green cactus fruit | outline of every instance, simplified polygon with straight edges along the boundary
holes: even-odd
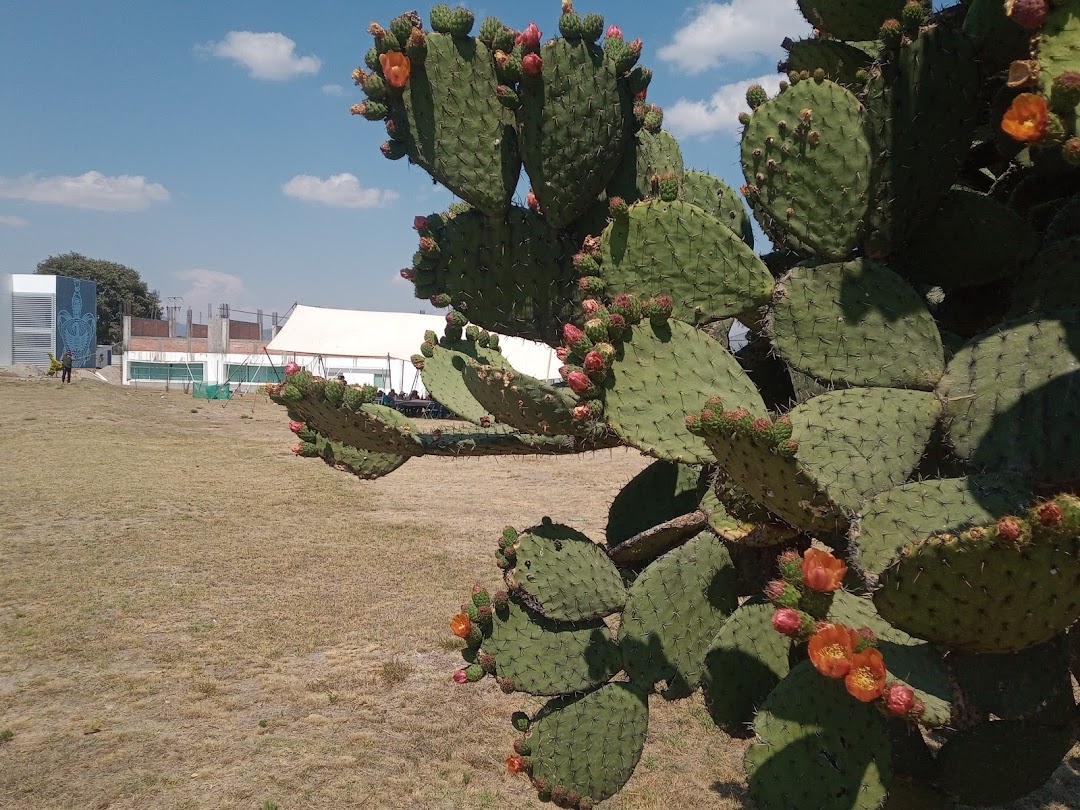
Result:
[[[796,251],[813,251],[824,259],[845,260],[855,246],[860,233],[868,197],[871,163],[871,145],[864,135],[863,107],[856,97],[837,83],[802,82],[759,107],[754,113],[741,141],[742,167],[747,183],[755,187],[753,210],[766,233]]]
[[[1080,308],[1080,276],[1075,272],[1080,257],[1080,235],[1051,242],[1049,230],[1046,239],[1047,245],[1033,257],[1021,273],[1021,278],[1012,292],[1010,316],[1019,317],[1037,312],[1046,313]],[[1059,221],[1059,226],[1064,230],[1065,224]]]
[[[590,803],[610,797],[624,785],[636,768],[647,736],[649,711],[646,695],[629,683],[615,682],[583,695],[570,695],[553,699],[540,711],[532,727],[532,776],[535,781],[560,787],[566,792],[573,791]],[[584,799],[579,798],[579,810]]]
[[[766,324],[776,350],[790,367],[828,383],[858,386],[881,386],[933,390],[945,368],[940,334],[932,316],[916,290],[888,268],[867,260],[860,259],[847,263],[796,267],[777,282],[774,303]]]
[[[768,94],[760,84],[753,84],[746,90],[746,103],[753,111],[768,101]]]
[[[758,741],[748,748],[745,761],[750,791],[759,810],[787,810],[812,807],[818,810],[846,810],[877,807],[884,801],[892,779],[891,746],[884,717],[872,704],[859,703],[846,691],[843,681],[823,677],[807,660],[795,667],[769,694],[753,722]]]
[[[924,3],[919,0],[909,0],[903,7],[901,11],[900,20],[906,35],[912,37],[917,36],[920,28],[927,20],[929,16],[929,12]]]
[[[394,160],[400,159],[408,154],[408,145],[400,141],[394,140],[388,140],[383,143],[380,149],[382,153],[387,159]]]
[[[449,5],[440,3],[433,6],[430,11],[429,19],[432,29],[436,32],[445,34],[450,32],[451,22],[451,10]]]
[[[398,46],[403,48],[408,44],[413,28],[420,28],[422,25],[419,15],[414,11],[397,16],[391,20],[390,27],[391,32],[397,40]]]
[[[524,712],[520,711],[515,711],[511,717],[511,724],[514,729],[522,733],[525,733],[529,731],[531,726],[531,721],[528,715]]]
[[[564,12],[560,17],[558,23],[560,32],[567,41],[574,42],[582,39],[582,20],[580,16],[572,11],[568,12]]]
[[[583,41],[554,40],[541,47],[542,71],[539,77],[543,89],[526,89],[517,112],[523,160],[541,208],[552,227],[562,228],[584,213],[608,183],[624,153],[629,136],[625,119],[628,91],[617,80],[613,65],[604,58],[596,46]],[[567,122],[575,122],[572,130],[567,129]]]
[[[587,13],[581,19],[581,25],[580,30],[581,36],[586,42],[593,43],[599,40],[604,30],[604,20],[603,16],[593,13]]]

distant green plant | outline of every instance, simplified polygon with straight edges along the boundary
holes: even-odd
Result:
[[[550,698],[540,711],[511,717],[519,736],[506,767],[529,776],[540,798],[584,810],[618,792],[634,772],[648,738],[650,703],[702,693],[712,722],[737,735],[755,734],[745,760],[750,793],[760,810],[836,810],[1004,804],[1044,784],[1076,740],[1077,714],[1072,687],[1080,612],[1080,435],[1073,429],[1080,409],[1080,0],[975,0],[936,12],[919,0],[799,1],[815,36],[790,42],[779,94],[749,87],[739,153],[745,181],[738,193],[713,176],[687,168],[658,108],[646,100],[651,73],[637,64],[642,44],[603,22],[563,1],[558,38],[545,42],[535,24],[517,32],[488,17],[474,39],[472,12],[439,4],[431,10],[431,34],[412,11],[371,29],[375,41],[353,78],[368,97],[352,111],[387,127],[383,155],[416,163],[465,202],[415,220],[418,248],[403,276],[436,307],[450,307],[443,336],[428,332],[412,360],[432,395],[477,428],[452,435],[426,431],[361,390],[295,370],[270,395],[286,407],[303,442],[297,450],[374,479],[418,456],[577,452],[620,444],[636,447],[656,461],[626,485],[609,508],[605,546],[552,521],[504,531],[494,552],[506,589],[475,587],[450,624],[465,644],[459,684],[493,678],[501,689]],[[522,375],[502,356],[496,332],[555,346],[564,385]],[[754,254],[750,213],[774,244],[772,253]],[[568,500],[591,482],[568,470],[563,493]],[[522,167],[532,184],[522,207],[513,201]]]

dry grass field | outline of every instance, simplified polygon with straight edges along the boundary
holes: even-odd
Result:
[[[381,482],[364,482],[290,453],[284,413],[259,394],[224,403],[83,381],[61,388],[56,381],[0,379],[0,680],[0,806],[6,810],[260,808],[269,800],[284,810],[332,808],[540,808],[526,780],[504,772],[512,734],[507,719],[523,698],[502,695],[491,682],[457,687],[449,677],[461,660],[447,622],[474,581],[495,584],[492,545],[502,526],[551,516],[601,538],[608,501],[644,463],[636,453],[617,451],[579,459],[414,460]],[[717,732],[697,699],[671,707],[656,699],[644,760],[624,792],[605,805],[613,810],[745,807],[740,744]],[[1080,751],[1024,808],[1080,807]]]

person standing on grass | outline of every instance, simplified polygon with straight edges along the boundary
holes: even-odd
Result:
[[[73,364],[73,356],[70,349],[65,352],[62,358],[62,383],[70,383],[71,379]]]

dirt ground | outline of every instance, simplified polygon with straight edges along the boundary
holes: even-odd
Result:
[[[608,502],[645,463],[636,453],[619,450],[574,459],[417,459],[378,482],[360,482],[317,461],[294,457],[283,411],[256,394],[225,403],[77,379],[75,384],[0,376],[0,608],[0,809],[258,808],[271,801],[284,810],[307,808],[539,808],[527,780],[506,774],[512,710],[537,706],[521,696],[503,696],[490,681],[462,687],[449,679],[461,660],[447,622],[474,582],[496,584],[493,545],[504,524],[526,525],[546,514],[601,539]],[[744,745],[715,730],[698,698],[675,704],[653,701],[649,743],[631,783],[604,806],[613,810],[747,807],[740,766]],[[1080,749],[1049,784],[1017,809],[1080,807]]]

